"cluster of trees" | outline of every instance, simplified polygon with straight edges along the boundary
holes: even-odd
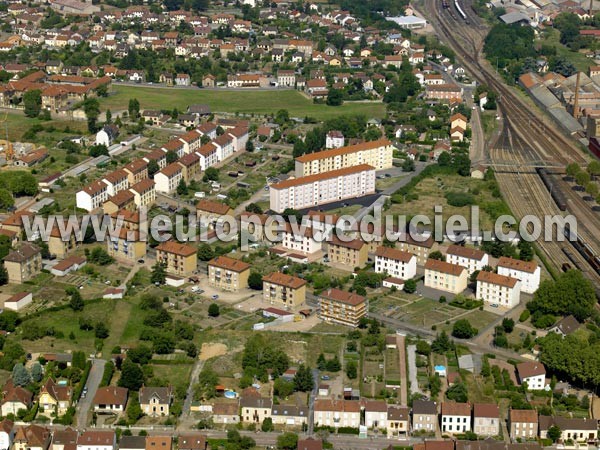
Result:
[[[404,57],[403,61],[398,74],[398,78],[393,83],[389,90],[384,94],[383,101],[390,104],[390,107],[397,108],[399,103],[405,103],[409,97],[411,97],[418,93],[421,88],[417,78],[412,71],[412,67],[409,62],[407,57]]]
[[[0,191],[5,190],[16,196],[32,196],[38,194],[38,188],[37,181],[33,175],[29,172],[23,171],[6,171],[0,174]]]
[[[564,338],[558,334],[554,333],[549,333],[545,337],[537,339],[542,350],[541,357],[541,361],[549,371],[561,379],[567,379],[574,383],[584,386],[595,387],[600,384],[600,343],[595,335],[593,339],[587,339],[574,335],[570,335]]]
[[[533,44],[534,40],[534,30],[530,27],[523,27],[518,24],[506,25],[508,24],[498,23],[492,27],[485,39],[484,46],[484,51],[487,58],[493,66],[497,65],[498,69],[506,69],[512,82],[523,73],[523,60],[528,57],[532,58],[536,58],[536,51]]]
[[[267,336],[263,334],[253,334],[247,341],[244,348],[242,356],[242,366],[245,376],[258,379],[265,383],[268,379],[268,369],[273,377],[279,377],[288,369],[290,364],[288,356],[283,350],[278,348],[269,341]]]
[[[600,191],[595,180],[600,174],[600,162],[596,161],[592,161],[587,166],[585,170],[580,167],[577,163],[572,163],[567,166],[566,171],[567,175],[574,180],[578,185],[583,187],[588,194],[596,199],[596,202],[600,203]]]
[[[468,339],[473,337],[478,334],[478,329],[474,328],[470,323],[468,319],[459,319],[454,323],[452,331],[452,336],[462,339]]]
[[[337,355],[330,359],[326,359],[323,353],[318,355],[317,363],[317,367],[320,371],[337,372],[341,371],[341,363]],[[354,342],[350,341],[349,344]],[[356,349],[353,350],[356,351]]]
[[[580,271],[572,270],[559,274],[556,280],[544,280],[534,295],[533,299],[526,305],[532,316],[532,322],[536,327],[545,328],[553,324],[557,316],[572,314],[578,321],[582,322],[591,316],[597,301],[593,285]]]

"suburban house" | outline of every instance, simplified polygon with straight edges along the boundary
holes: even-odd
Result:
[[[476,404],[473,405],[473,431],[479,436],[500,436],[500,412],[497,404]]]
[[[368,245],[360,239],[341,239],[334,233],[331,238],[327,243],[327,255],[330,263],[341,265],[348,269],[353,269],[357,267],[363,268],[368,260]]]
[[[52,437],[51,450],[67,450],[76,448],[77,441],[78,437],[78,432],[72,428],[68,427],[63,430],[55,430]]]
[[[467,288],[468,280],[467,270],[462,266],[433,259],[428,259],[425,265],[425,273],[424,286],[454,294],[460,293]]]
[[[519,381],[522,384],[527,383],[527,390],[543,390],[546,385],[546,370],[542,362],[530,361],[516,365],[516,369]]]
[[[156,261],[163,264],[167,273],[180,276],[187,276],[197,269],[197,250],[194,246],[173,241],[168,241],[160,243],[156,248]]]
[[[538,435],[538,415],[536,410],[519,410],[511,409],[509,413],[508,427],[511,439],[515,440],[519,438],[525,440],[536,439]]]
[[[468,431],[471,431],[471,407],[469,403],[446,402],[441,402],[441,429],[442,433],[455,434],[462,434]]]
[[[300,427],[308,423],[309,408],[305,406],[287,405],[273,405],[271,414],[271,418],[274,424]]]
[[[178,450],[207,450],[208,444],[206,436],[200,433],[187,433],[179,435],[178,444]]]
[[[242,261],[225,256],[219,256],[208,262],[208,267],[209,285],[213,286],[226,291],[232,291],[236,292],[240,289],[247,287],[250,270],[250,264]]]
[[[146,446],[146,436],[121,436],[121,439],[119,441],[119,450],[145,450]]]
[[[202,225],[214,225],[220,217],[227,216],[233,216],[233,211],[231,207],[224,203],[205,199],[201,199],[196,205],[196,212],[197,218]]]
[[[389,405],[387,411],[387,436],[390,438],[404,438],[409,435],[410,415],[410,410],[406,407]]]
[[[532,294],[539,288],[541,269],[535,261],[524,261],[506,257],[501,257],[498,262],[497,267],[498,274],[515,278],[521,281],[521,291],[527,293]]]
[[[20,284],[31,279],[41,272],[42,266],[41,250],[36,246],[25,241],[15,250],[10,251],[4,258],[4,265],[8,273],[8,278],[10,283]]]
[[[323,450],[323,442],[320,440],[315,439],[311,437],[309,437],[305,439],[299,439],[297,443],[297,450]]]
[[[476,271],[480,271],[489,264],[489,259],[487,254],[480,250],[458,245],[452,245],[448,247],[446,254],[446,262],[462,266],[466,268],[469,275]]]
[[[171,386],[165,387],[149,387],[143,386],[139,392],[139,400],[143,413],[151,417],[168,416],[173,397],[173,391]]]
[[[380,273],[386,273],[390,276],[404,280],[410,279],[416,276],[417,264],[417,258],[411,253],[391,247],[379,246],[375,254],[375,272]]]
[[[158,435],[146,436],[146,443],[145,450],[172,450],[172,437],[170,436]]]
[[[483,301],[488,304],[502,307],[511,308],[518,305],[520,301],[520,291],[521,283],[518,279],[507,276],[500,275],[493,272],[481,271],[477,277],[476,298]]]
[[[119,413],[124,412],[128,396],[128,390],[125,388],[113,386],[106,387],[102,387],[98,388],[93,400],[94,411],[98,413]]]
[[[262,424],[264,419],[272,417],[273,399],[262,397],[258,395],[243,395],[240,400],[240,411],[241,421],[244,423],[255,423]]]
[[[38,400],[39,404],[39,411],[46,415],[50,415],[55,412],[58,416],[65,415],[71,403],[73,390],[72,390],[71,386],[57,384],[52,378],[48,378],[45,384],[41,387]]]
[[[14,428],[14,422],[8,419],[3,419],[5,420],[0,421],[0,450],[8,450],[11,448],[13,441],[15,429]]]
[[[324,426],[328,426],[336,428],[343,427],[347,427],[358,428],[361,423],[361,407],[359,401],[349,400],[316,399],[314,403],[314,421],[315,425]]]
[[[114,431],[102,430],[86,430],[78,437],[76,449],[79,450],[114,450],[116,447],[116,434]]]
[[[239,407],[237,400],[235,403],[231,402],[216,402],[213,406],[212,414],[213,422],[219,424],[236,424],[240,422]]]
[[[13,440],[13,450],[48,450],[51,440],[51,433],[48,428],[32,424],[33,425],[22,426],[17,428]]]
[[[425,400],[416,400],[413,402],[412,413],[412,428],[413,432],[423,430],[427,432],[434,432],[437,430],[438,418],[438,411],[436,402]]]
[[[367,428],[372,429],[387,429],[388,406],[386,402],[381,400],[365,400],[363,405],[365,421],[364,423]]]
[[[559,320],[556,324],[552,326],[549,331],[559,334],[563,337],[565,337],[573,333],[579,329],[581,325],[573,315],[569,315]]]
[[[275,272],[263,277],[263,300],[273,305],[283,306],[287,309],[293,309],[301,305],[305,302],[306,288],[307,283],[304,279],[278,272]]]
[[[2,387],[2,400],[0,404],[0,411],[2,416],[5,417],[10,414],[17,415],[18,411],[22,409],[27,410],[33,405],[33,393],[30,391],[25,389],[20,386],[14,386],[14,385],[11,379]]]
[[[539,415],[539,437],[546,440],[548,430],[555,425],[561,431],[560,441],[564,443],[566,441],[571,440],[575,442],[595,442],[598,437],[598,427],[597,420],[584,418],[572,418],[556,416],[545,416]]]
[[[319,296],[319,308],[318,310],[319,318],[327,322],[331,322],[354,327],[358,327],[361,318],[366,315],[368,308],[368,302],[366,297],[334,288],[330,288],[322,292]]]

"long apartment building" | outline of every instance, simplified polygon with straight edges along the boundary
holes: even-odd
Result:
[[[303,209],[352,198],[375,194],[375,170],[373,166],[362,164],[335,170],[325,173],[321,173],[282,181],[270,186],[270,210],[281,214],[286,208]]]
[[[209,285],[219,288],[223,290],[236,292],[240,289],[247,287],[250,270],[250,264],[237,259],[232,258],[225,256],[219,256],[208,262]]]
[[[295,173],[297,177],[307,176],[311,175],[324,173],[365,164],[372,166],[376,171],[393,167],[393,155],[394,145],[387,139],[380,139],[375,141],[367,142],[354,145],[331,149],[303,155],[297,158],[295,164]]]
[[[156,258],[157,262],[164,264],[166,272],[172,274],[182,276],[188,276],[196,269],[197,263],[197,251],[195,247],[187,244],[180,243],[173,241],[168,241],[162,243],[156,247]]]

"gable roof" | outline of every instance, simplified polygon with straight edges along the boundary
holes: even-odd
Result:
[[[330,288],[320,294],[320,297],[323,298],[332,300],[352,306],[356,306],[364,302],[367,299],[363,296],[357,294],[344,291],[334,288]]]
[[[460,276],[466,269],[462,266],[450,263],[443,261],[432,259],[428,259],[425,264],[425,269],[434,271],[444,273],[455,276]]]
[[[375,254],[376,256],[390,259],[402,262],[403,263],[408,263],[411,259],[415,257],[412,253],[400,250],[396,248],[389,247],[383,246],[379,246],[377,249]]]
[[[148,387],[144,386],[140,388],[139,394],[139,398],[140,404],[149,404],[152,399],[154,398],[158,399],[159,403],[164,403],[162,404],[170,403],[171,399],[172,399],[173,391],[171,386],[165,387]]]
[[[263,281],[269,282],[275,284],[291,288],[292,289],[297,289],[303,286],[307,283],[304,279],[290,275],[285,274],[280,272],[274,272],[264,277],[263,276]]]
[[[208,262],[208,266],[212,266],[240,273],[250,268],[250,264],[237,259],[232,258],[225,256],[219,256]]]

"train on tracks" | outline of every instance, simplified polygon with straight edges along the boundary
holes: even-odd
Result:
[[[454,0],[454,4],[455,8],[462,19],[466,21],[467,24],[469,24],[469,21],[467,16],[463,10],[458,0]]]
[[[541,178],[546,188],[549,192],[554,201],[558,207],[562,211],[567,211],[567,201],[565,196],[561,189],[548,173],[547,169],[537,167],[536,171]]]
[[[564,234],[573,246],[587,262],[596,273],[600,275],[600,257],[598,257],[589,245],[574,231],[570,229],[569,223],[565,223]],[[573,257],[571,256],[563,248],[563,251],[571,261],[575,263],[577,268],[580,268]],[[586,271],[581,269],[583,273]]]

